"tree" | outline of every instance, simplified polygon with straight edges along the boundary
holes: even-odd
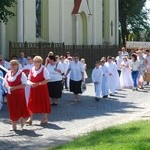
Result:
[[[121,28],[121,33],[122,37],[123,45],[125,45],[125,41],[128,40],[128,35],[129,35],[131,31],[135,34],[139,40],[139,35],[140,31],[144,30],[149,28],[149,24],[147,20],[148,20],[148,10],[144,7],[145,5],[146,0],[119,0],[119,20]]]
[[[150,29],[148,29],[147,31],[146,29],[145,36],[145,41],[150,42]]]
[[[2,22],[7,23],[8,19],[14,16],[15,15],[10,9],[10,7],[12,7],[16,0],[0,0],[0,22]]]

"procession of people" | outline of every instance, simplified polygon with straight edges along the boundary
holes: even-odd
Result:
[[[27,59],[22,51],[19,58],[13,58],[9,63],[0,55],[0,107],[1,110],[3,103],[3,97],[7,94],[7,99],[9,115],[10,119],[12,123],[12,130],[17,130],[17,123],[19,120],[21,124],[21,128],[23,128],[25,124],[32,125],[34,114],[42,114],[40,125],[48,123],[48,114],[50,114],[52,110],[51,106],[55,106],[59,105],[59,101],[61,98],[63,89],[70,90],[74,95],[72,99],[74,103],[78,103],[80,100],[79,94],[82,94],[82,83],[86,82],[86,78],[88,78],[86,71],[87,67],[88,67],[85,61],[85,58],[80,59],[78,54],[71,55],[70,52],[67,52],[66,56],[61,55],[60,57],[52,52],[49,53],[43,65],[44,60],[39,56],[27,56]],[[110,96],[114,96],[117,90],[121,90],[125,88],[131,89],[134,91],[138,91],[138,89],[143,89],[145,84],[149,84],[149,81],[145,82],[145,74],[150,73],[150,50],[137,49],[134,53],[130,54],[126,51],[125,46],[118,52],[118,56],[115,58],[111,56],[103,57],[96,61],[95,66],[92,71],[92,76],[91,76],[94,87],[95,96],[94,97],[97,102],[102,98],[107,98]]]

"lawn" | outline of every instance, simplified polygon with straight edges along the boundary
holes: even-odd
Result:
[[[62,146],[54,148],[50,148],[47,150],[150,150],[150,121],[139,121],[137,122],[131,122],[131,123],[113,127],[100,131],[95,131],[84,136],[80,137],[76,139],[72,142],[66,144]]]

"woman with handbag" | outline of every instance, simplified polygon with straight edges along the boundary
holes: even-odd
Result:
[[[79,97],[78,94],[83,92],[81,90],[81,85],[84,80],[84,69],[83,64],[79,61],[79,57],[78,54],[76,54],[73,56],[73,60],[70,63],[69,67],[67,71],[66,76],[70,73],[68,72],[72,72],[70,74],[70,91],[74,93],[74,97],[73,101],[75,102],[79,101]]]

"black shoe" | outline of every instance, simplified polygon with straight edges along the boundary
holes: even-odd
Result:
[[[108,94],[111,96],[115,96],[115,95],[111,93],[112,94]]]
[[[95,96],[95,100],[98,101],[101,99],[97,97],[96,98]]]
[[[57,103],[52,103],[51,105],[55,106],[59,105]]]
[[[108,98],[108,95],[104,95],[103,98]]]

